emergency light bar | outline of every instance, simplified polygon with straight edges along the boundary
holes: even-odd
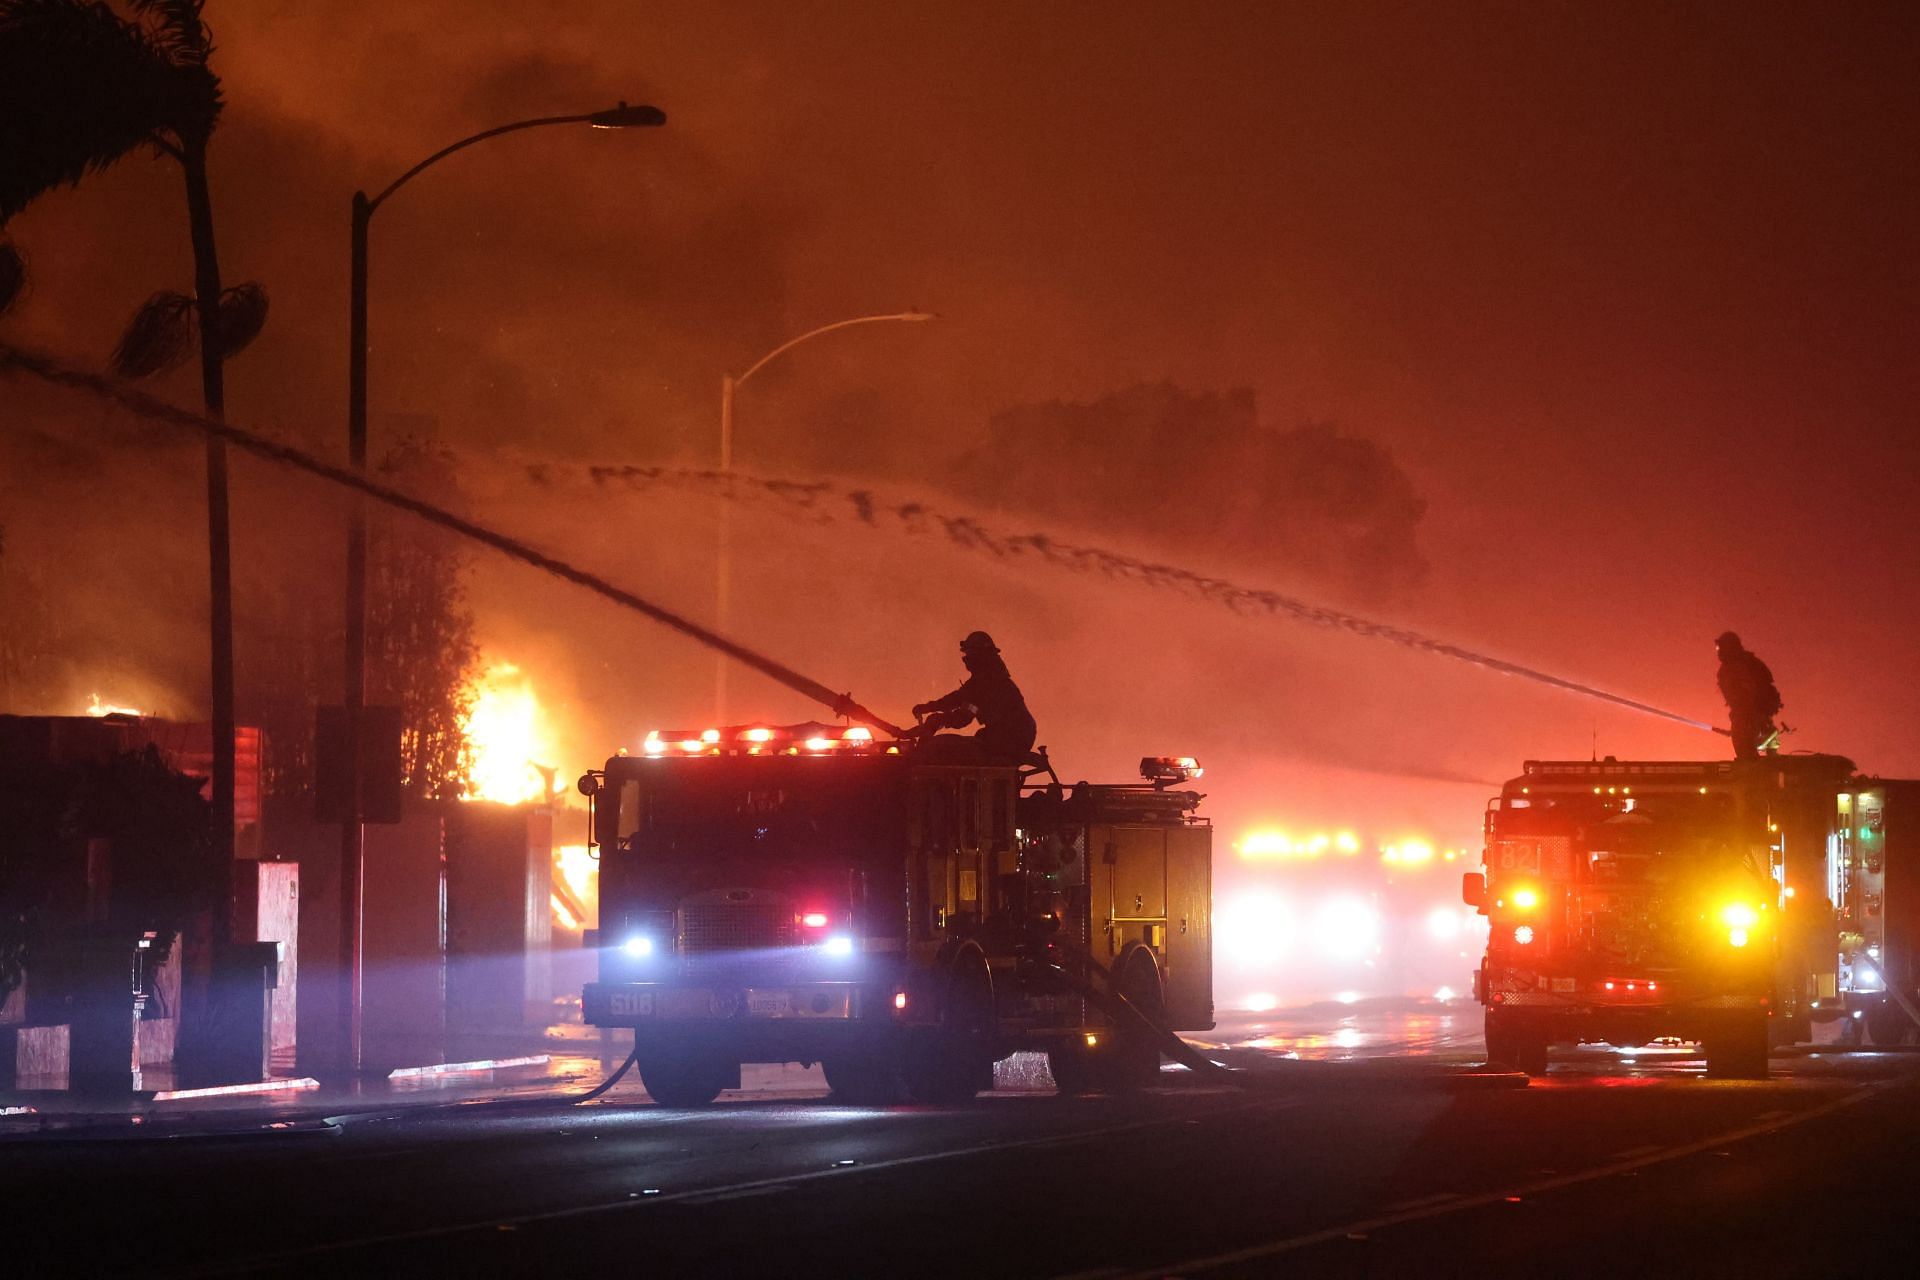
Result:
[[[1141,777],[1158,785],[1199,779],[1205,772],[1194,757],[1166,757],[1143,757],[1139,767]]]
[[[648,757],[671,757],[737,754],[760,755],[814,755],[874,751],[883,745],[875,743],[873,731],[863,726],[837,726],[808,722],[789,726],[746,725],[698,730],[649,730],[642,742],[642,753]],[[899,747],[886,743],[883,751],[897,754]]]

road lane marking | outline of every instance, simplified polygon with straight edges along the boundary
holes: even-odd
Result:
[[[1896,1087],[1913,1083],[1907,1079],[1894,1079],[1868,1085],[1818,1106],[1772,1121],[1762,1121],[1692,1143],[1662,1148],[1648,1154],[1614,1161],[1592,1169],[1547,1178],[1426,1207],[1386,1213],[1260,1245],[1125,1273],[1114,1280],[1160,1280],[1278,1256],[1332,1241],[1505,1202],[1514,1202],[1588,1182],[1597,1181],[1710,1151],[1754,1138],[1769,1135],[1860,1103]]]
[[[217,1275],[255,1272],[264,1265],[355,1249],[418,1241],[473,1232],[490,1231],[619,1211],[645,1210],[664,1204],[693,1204],[788,1189],[825,1179],[858,1175],[992,1153],[1038,1148],[1056,1144],[1066,1137],[1101,1137],[1181,1124],[1190,1119],[1212,1119],[1254,1111],[1279,1112],[1304,1106],[1306,1099],[1265,1097],[1234,1106],[1211,1109],[1196,1115],[1188,1113],[1080,1131],[1070,1135],[1053,1134],[873,1161],[850,1166],[831,1166],[737,1183],[648,1196],[638,1201],[630,1197],[546,1211],[332,1241],[229,1260],[194,1269],[194,1274]]]

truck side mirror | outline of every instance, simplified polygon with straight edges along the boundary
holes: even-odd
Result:
[[[1483,909],[1486,898],[1486,880],[1483,872],[1467,872],[1462,875],[1462,896],[1465,903],[1470,906]]]

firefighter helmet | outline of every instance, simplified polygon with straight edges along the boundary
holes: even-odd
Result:
[[[1716,640],[1716,648],[1738,650],[1742,648],[1741,638],[1736,633],[1730,630],[1721,634]]]
[[[965,637],[960,643],[961,654],[985,653],[996,654],[1000,652],[989,634],[983,631],[976,630]]]

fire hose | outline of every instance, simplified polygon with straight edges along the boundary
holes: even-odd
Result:
[[[1323,1079],[1340,1070],[1337,1064],[1290,1062],[1287,1072],[1259,1071],[1229,1066],[1210,1058],[1121,991],[1111,971],[1085,951],[1077,951],[1067,963],[1049,963],[1044,966],[1055,979],[1105,1013],[1115,1026],[1130,1026],[1157,1047],[1159,1053],[1197,1074],[1245,1089],[1277,1088],[1298,1083],[1297,1070],[1317,1070]],[[1525,1087],[1529,1078],[1524,1074],[1489,1066],[1481,1069],[1442,1068],[1423,1077],[1444,1082],[1502,1087]],[[1085,974],[1075,972],[1075,966],[1085,967]],[[1098,975],[1100,982],[1095,982],[1090,975]]]
[[[0,343],[0,370],[16,368],[55,384],[83,389],[114,401],[141,416],[210,435],[263,458],[317,476],[450,531],[582,587],[610,601],[641,614],[763,674],[795,692],[828,708],[832,713],[900,737],[904,731],[861,705],[850,694],[838,693],[811,678],[588,571],[537,550],[533,546],[368,478],[362,473],[325,462],[302,451],[225,422],[192,412],[137,390],[117,380],[66,365],[47,356]]]

